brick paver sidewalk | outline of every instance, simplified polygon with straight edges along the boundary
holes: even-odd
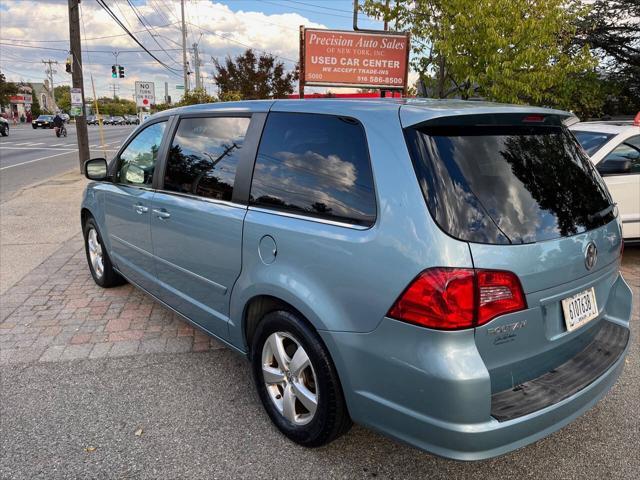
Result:
[[[39,361],[48,362],[87,358],[111,357],[159,352],[176,352],[203,351],[224,346],[196,329],[145,294],[129,285],[104,290],[93,283],[86,261],[82,239],[79,235],[69,240],[55,253],[0,297],[0,364]],[[640,248],[626,248],[622,268],[625,278],[634,291],[634,321],[638,320],[640,284]]]
[[[68,241],[50,257],[0,297],[0,364],[39,361],[48,362],[87,358],[113,357],[146,353],[204,351],[214,348],[223,348],[221,344],[193,327],[145,294],[129,285],[105,290],[95,285],[87,267],[82,238],[79,234]]]

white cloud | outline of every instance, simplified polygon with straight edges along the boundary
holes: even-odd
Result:
[[[131,7],[123,2],[107,2],[118,18],[159,58],[178,71],[173,75],[144,53],[127,53],[126,50],[141,50],[136,44],[96,2],[81,2],[84,22],[83,40],[86,91],[91,92],[90,73],[94,76],[98,96],[108,95],[112,81],[110,67],[115,61],[112,51],[121,51],[117,61],[126,68],[126,79],[118,80],[121,97],[131,97],[135,80],[150,80],[156,82],[156,95],[160,97],[164,94],[164,81],[169,82],[171,96],[176,100],[180,92],[173,87],[182,83],[182,61],[179,2],[160,2],[156,0],[147,0],[144,5],[137,6],[139,14],[153,26],[172,25],[153,29],[152,33],[161,35],[154,38],[139,21]],[[299,25],[323,27],[296,13],[266,15],[262,12],[242,11],[234,12],[226,5],[205,0],[192,0],[186,4],[186,18],[189,23],[188,45],[199,41],[202,74],[205,78],[205,85],[212,93],[216,90],[210,79],[213,68],[211,57],[221,58],[241,54],[248,46],[278,55],[288,68],[292,68],[298,58],[299,39],[298,32]],[[67,2],[62,0],[23,1],[18,0],[3,0],[0,10],[0,67],[10,80],[42,81],[45,77],[42,59],[52,58],[60,63],[53,81],[57,84],[70,84],[71,78],[64,70],[64,63],[67,56],[69,31]],[[50,48],[51,50],[18,47],[19,44]],[[167,52],[161,51],[156,39]],[[48,42],[32,42],[44,39]],[[190,53],[189,60],[193,65]]]

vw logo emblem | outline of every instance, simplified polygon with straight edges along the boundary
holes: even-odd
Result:
[[[596,264],[597,260],[597,250],[596,246],[594,242],[590,242],[587,246],[585,253],[585,266],[587,270],[591,270]]]

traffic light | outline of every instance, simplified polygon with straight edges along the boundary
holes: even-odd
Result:
[[[119,78],[125,78],[125,70],[124,66],[120,66],[120,65],[118,66]]]
[[[112,65],[112,78],[117,78],[117,69],[116,65]]]
[[[65,69],[66,73],[72,73],[72,56],[68,56],[65,65]]]

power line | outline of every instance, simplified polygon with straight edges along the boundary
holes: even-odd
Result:
[[[23,48],[28,48],[40,50],[44,50],[59,51],[67,53],[70,51],[67,49],[56,48],[50,47],[46,47],[31,45],[22,45],[11,43],[4,43],[4,39],[0,39],[0,45]],[[156,49],[147,49],[143,47],[143,50],[119,50],[119,53],[143,53],[156,52],[161,51]],[[98,53],[107,53],[112,54],[112,50],[95,50],[83,49],[83,52]],[[170,49],[167,51],[177,51],[181,49]]]
[[[67,43],[70,41],[68,39],[60,40],[41,40],[19,39],[15,39],[5,38],[4,41],[18,42],[39,43]],[[127,32],[122,34],[117,34],[83,39],[84,42],[89,42],[89,41],[128,36]],[[170,26],[174,26],[177,22],[172,22],[174,23],[170,23],[153,27],[156,29],[165,28]],[[146,32],[144,30],[132,32],[133,34]]]
[[[139,11],[133,4],[130,0],[127,0],[127,2],[140,22],[145,28],[146,32],[151,36],[154,41],[162,50],[172,62],[177,63],[171,56],[164,48],[157,39],[155,35],[153,35],[145,23],[144,15],[139,12]],[[155,30],[153,26],[147,21],[148,26]]]
[[[147,53],[166,69],[174,75],[178,75],[176,70],[166,64],[158,58],[141,43],[127,28],[117,17],[110,8],[106,4],[104,0],[96,0],[101,7],[113,18],[124,31],[128,33],[131,38]]]

